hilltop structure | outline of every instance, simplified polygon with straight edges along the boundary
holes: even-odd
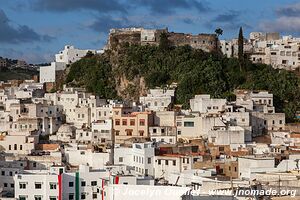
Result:
[[[128,44],[143,45],[159,45],[160,40],[160,36],[162,33],[166,33],[169,41],[170,41],[170,45],[175,46],[181,46],[188,45],[196,49],[200,49],[204,51],[209,52],[216,51],[218,47],[217,43],[219,43],[218,38],[216,34],[206,34],[202,33],[197,35],[182,33],[169,32],[167,28],[163,29],[155,29],[133,28],[123,28],[119,29],[111,29],[109,34],[107,46],[108,49],[115,49],[118,45],[128,43]]]

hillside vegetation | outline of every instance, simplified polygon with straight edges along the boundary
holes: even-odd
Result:
[[[299,106],[300,94],[299,83],[299,79],[294,73],[282,70],[278,70],[274,69],[270,66],[261,64],[254,64],[249,61],[244,61],[242,67],[237,58],[228,58],[215,54],[193,49],[187,46],[178,47],[154,46],[129,46],[128,44],[122,46],[116,51],[107,51],[101,55],[89,55],[77,62],[71,65],[65,82],[73,85],[86,87],[88,91],[93,92],[104,98],[120,98],[137,100],[139,95],[145,94],[147,88],[161,87],[174,82],[178,83],[176,94],[176,103],[181,104],[185,107],[188,107],[189,99],[196,94],[201,94],[206,93],[218,98],[226,98],[233,101],[235,97],[233,94],[234,89],[268,90],[274,94],[274,103],[276,107],[276,112],[286,112],[287,121],[292,121]]]
[[[16,80],[20,80],[33,79],[31,78],[35,75],[38,75],[38,71],[37,70],[29,69],[16,68],[12,69],[4,68],[0,70],[0,81],[4,81],[16,79]]]

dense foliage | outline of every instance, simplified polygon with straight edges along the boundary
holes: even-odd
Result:
[[[103,56],[92,55],[87,55],[86,57],[72,64],[69,72],[66,79],[66,82],[71,84],[75,86],[84,86],[87,90],[96,94],[103,98],[116,98],[115,83],[112,74],[112,69],[108,59]]]
[[[206,93],[210,94],[214,97],[225,98],[232,100],[234,99],[233,90],[239,88],[258,90],[268,90],[274,94],[274,102],[277,112],[285,112],[288,121],[292,120],[299,105],[300,96],[299,83],[299,79],[294,73],[286,71],[274,69],[268,65],[253,64],[249,61],[244,61],[241,72],[239,59],[225,57],[193,49],[187,46],[177,47],[166,47],[164,44],[163,48],[154,46],[133,46],[125,45],[118,52],[114,54],[110,52],[100,56],[93,56],[87,57],[72,65],[66,81],[86,86],[88,90],[94,92],[103,97],[111,98],[116,96],[116,90],[114,89],[116,84],[115,77],[125,76],[129,80],[133,80],[138,77],[144,77],[148,88],[160,87],[175,82],[179,84],[176,93],[176,103],[180,103],[187,107],[189,101],[195,94]],[[112,64],[111,60],[117,61]]]

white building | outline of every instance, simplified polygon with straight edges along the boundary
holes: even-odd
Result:
[[[14,177],[15,183],[15,197],[20,200],[24,199],[28,200],[47,199],[53,200],[68,199],[101,199],[101,195],[100,190],[102,186],[102,180],[109,177],[109,172],[104,170],[95,170],[91,169],[87,166],[82,166],[82,164],[77,172],[68,172],[66,173],[63,167],[51,167],[49,172],[48,170],[42,171],[27,171],[21,172]]]
[[[167,109],[173,103],[175,94],[175,90],[171,89],[150,89],[150,92],[144,97],[140,97],[140,102],[144,105],[150,110],[155,111],[163,111]]]
[[[95,169],[104,169],[104,167],[109,161],[110,154],[105,152],[98,152],[94,151],[90,148],[89,147],[88,149],[86,145],[72,144],[67,145],[69,146],[65,146],[64,154],[65,156],[66,162],[73,166],[86,165],[87,165]]]
[[[166,155],[155,156],[155,161],[154,165],[155,173],[155,178],[163,178],[168,181],[168,176],[169,178],[171,173],[180,173],[184,171],[185,170],[189,170],[193,169],[193,163],[202,161],[202,156],[200,155],[190,155],[170,154],[164,154]]]
[[[214,99],[209,96],[211,95],[195,95],[195,98],[190,100],[191,111],[192,110],[193,112],[208,113],[217,113],[225,110],[226,100],[227,99]]]
[[[65,63],[66,65],[71,64],[79,60],[83,57],[86,56],[87,53],[90,52],[94,54],[96,54],[96,50],[85,50],[77,49],[73,46],[69,45],[66,45],[63,50],[59,52],[59,53],[55,55],[55,61],[58,62]]]
[[[37,144],[39,140],[39,136],[35,133],[27,133],[26,135],[14,133],[10,133],[10,134],[0,136],[0,147],[1,145],[4,149],[4,152],[9,153],[16,154],[27,155],[33,152],[35,148],[36,143]]]
[[[153,167],[154,165],[154,158],[155,148],[151,142],[147,142],[149,143],[134,143],[131,148],[125,148],[121,147],[119,148],[115,148],[114,153],[114,164],[123,164],[129,166],[133,166],[135,169],[135,173],[139,175],[147,176],[149,176],[147,175],[154,176],[154,171],[155,171]]]
[[[209,142],[214,144],[215,145],[229,145],[233,148],[236,148],[241,146],[245,144],[245,131],[242,127],[236,126],[230,126],[227,128],[219,128],[214,130],[210,130],[208,134],[208,140]]]
[[[209,131],[214,129],[214,127],[226,127],[226,126],[220,114],[210,114],[200,115],[196,113],[192,113],[189,115],[182,115],[176,116],[176,120],[177,136],[179,138],[196,138],[207,137],[209,132]]]
[[[269,170],[275,169],[275,160],[274,158],[266,157],[261,157],[248,156],[244,157],[239,157],[238,160],[238,166],[239,176],[240,178],[244,178],[249,180],[251,177],[251,173],[254,172],[265,172]]]
[[[49,66],[44,66],[40,67],[40,73],[39,71],[40,79],[40,83],[55,82],[58,74],[59,74],[59,71],[61,71],[65,70],[66,66],[67,65],[63,62],[51,62],[51,65]]]

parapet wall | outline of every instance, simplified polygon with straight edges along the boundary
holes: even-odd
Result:
[[[113,49],[117,48],[121,44],[129,43],[127,44],[132,45],[159,45],[160,34],[164,32],[167,33],[170,44],[174,46],[181,46],[188,45],[196,49],[200,49],[204,51],[209,52],[215,51],[218,46],[218,39],[216,34],[200,34],[196,35],[181,33],[168,32],[168,29],[154,29],[132,28],[125,29],[111,29],[108,40],[108,48]]]

